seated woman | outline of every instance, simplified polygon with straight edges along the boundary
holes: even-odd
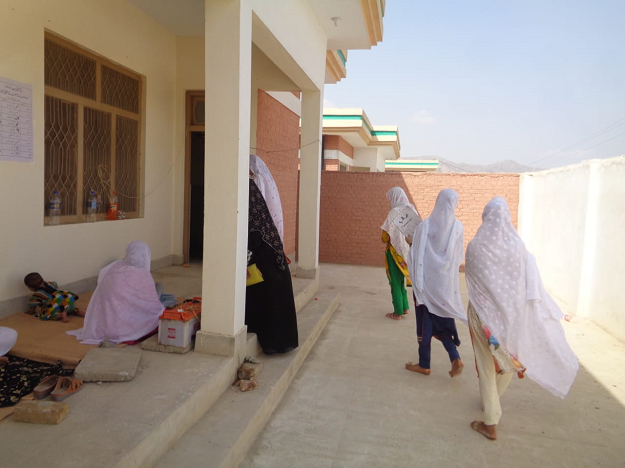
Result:
[[[259,342],[265,354],[286,353],[298,347],[298,334],[296,312],[290,272],[283,249],[283,245],[264,198],[254,181],[250,179],[249,188],[248,249],[251,253],[250,264],[256,264],[263,277],[263,281],[246,287],[246,308],[245,321],[249,331],[257,334]]]
[[[158,327],[159,317],[165,308],[159,300],[154,281],[150,273],[151,254],[148,246],[144,242],[136,241],[128,244],[124,259],[114,262],[101,270],[98,279],[98,284],[87,308],[83,329],[67,332],[75,336],[84,344],[100,344],[106,337],[110,342],[117,343],[136,340],[143,337]]]
[[[4,366],[8,362],[8,358],[5,357],[5,353],[6,355],[16,343],[18,334],[14,329],[6,327],[0,327],[0,367]]]

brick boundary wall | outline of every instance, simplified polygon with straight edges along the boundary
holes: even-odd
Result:
[[[284,221],[284,246],[287,256],[295,252],[296,245],[298,201],[299,161],[298,153],[299,141],[299,117],[279,102],[263,91],[259,90],[258,97],[257,120],[256,153],[267,165],[273,176],[279,191],[282,204]],[[287,150],[289,151],[271,152],[277,150]]]
[[[384,246],[380,238],[382,224],[391,208],[385,194],[391,187],[398,186],[404,189],[409,199],[417,208],[424,218],[430,215],[439,191],[445,188],[452,188],[459,193],[459,203],[455,214],[464,226],[465,249],[481,224],[481,216],[484,206],[496,195],[504,196],[510,208],[513,222],[517,227],[520,178],[518,174],[468,174],[446,173],[364,173],[323,171],[321,179],[320,222],[320,262],[378,266],[384,266]]]

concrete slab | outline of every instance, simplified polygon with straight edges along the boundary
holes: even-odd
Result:
[[[141,349],[129,346],[122,348],[97,348],[91,349],[77,367],[74,373],[74,377],[85,382],[122,382],[131,380],[135,377],[141,357]]]
[[[176,468],[180,466],[210,466],[216,468],[228,468],[238,466],[275,409],[330,318],[338,306],[339,296],[335,291],[317,295],[318,300],[309,303],[298,315],[298,324],[300,343],[299,349],[285,355],[259,356],[263,363],[263,371],[258,380],[259,386],[251,392],[241,392],[237,387],[231,387],[195,425],[164,455],[156,466],[160,468]]]
[[[234,359],[192,352],[184,354],[157,353],[143,352],[135,378],[131,381],[95,384],[87,382],[80,391],[66,401],[72,409],[61,426],[26,425],[15,422],[10,417],[0,423],[0,451],[2,458],[0,465],[21,468],[44,465],[49,468],[100,467],[130,468],[152,466],[213,404],[232,385],[239,363]],[[201,265],[192,265],[188,268],[168,267],[153,273],[154,277],[165,284],[165,291],[184,297],[201,296]],[[253,357],[258,356],[260,349],[256,334],[247,334],[246,355]],[[299,283],[305,289],[309,283]]]
[[[432,376],[426,377],[405,371],[404,362],[418,358],[413,307],[407,319],[396,321],[385,319],[384,314],[392,310],[389,285],[383,269],[342,265],[322,265],[320,291],[341,290],[341,303],[271,419],[240,466],[244,468],[315,468],[449,466],[476,467],[506,466],[516,468],[557,467],[624,467],[625,398],[625,345],[584,319],[563,324],[569,341],[583,366],[568,396],[565,400],[554,397],[529,379],[514,379],[502,399],[503,414],[497,442],[491,442],[469,428],[470,422],[481,417],[478,383],[470,338],[466,326],[458,324],[462,344],[459,350],[466,366],[463,374],[452,380],[447,374],[450,364],[442,346],[433,342]],[[466,300],[466,289],[461,277],[462,292]]]
[[[187,346],[183,348],[175,346],[163,345],[158,342],[158,335],[155,335],[141,342],[141,349],[148,351],[169,353],[180,354],[186,354],[194,348],[195,342],[193,339]]]

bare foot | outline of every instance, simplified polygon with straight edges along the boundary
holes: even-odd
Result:
[[[417,364],[413,364],[412,362],[408,362],[404,365],[407,370],[425,375],[430,375],[431,371],[430,369],[426,369],[421,367]]]
[[[486,425],[481,421],[473,421],[471,424],[471,428],[476,431],[483,435],[490,440],[496,441],[497,439],[496,425]]]
[[[66,311],[61,314],[61,321],[64,323],[68,323],[69,321]]]
[[[409,309],[405,310],[404,311],[404,316],[409,314]]]
[[[452,378],[456,376],[461,374],[464,367],[464,365],[460,359],[457,359],[452,362],[452,368],[449,374]]]
[[[0,359],[0,368],[8,363],[8,358],[4,356],[1,356]]]
[[[385,316],[390,319],[397,320],[401,320],[402,315],[397,315],[393,313],[387,313]]]
[[[75,314],[81,317],[85,317],[86,311],[81,310],[83,309],[75,308],[74,311]]]

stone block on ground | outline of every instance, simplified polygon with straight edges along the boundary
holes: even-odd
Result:
[[[13,417],[15,421],[36,424],[60,424],[65,418],[69,411],[69,405],[64,402],[45,401],[35,400],[23,400],[15,406]]]
[[[239,369],[237,376],[239,380],[249,380],[256,379],[262,370],[263,366],[263,362],[254,360],[255,361],[247,361],[242,364]]]
[[[128,346],[124,348],[97,348],[91,349],[75,370],[74,377],[87,382],[94,382],[101,381],[105,382],[118,381],[128,381],[134,378],[137,371],[141,355],[141,348]]]

